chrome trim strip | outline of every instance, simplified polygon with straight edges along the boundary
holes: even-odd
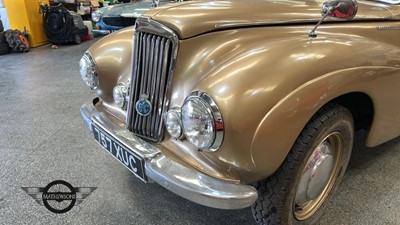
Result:
[[[172,40],[175,44],[177,44],[179,39],[178,38],[178,37],[173,30],[156,21],[152,20],[150,17],[146,17],[142,16],[143,17],[139,17],[136,21],[136,31],[150,33],[162,36]]]
[[[248,185],[232,183],[208,176],[194,169],[183,166],[165,156],[159,149],[139,138],[127,130],[114,123],[103,113],[96,110],[92,103],[81,106],[81,113],[83,121],[90,131],[92,122],[94,123],[128,148],[128,150],[145,159],[145,173],[148,178],[176,194],[199,204],[211,207],[223,209],[238,209],[247,207],[253,204],[256,200],[258,196],[257,190],[253,187]]]

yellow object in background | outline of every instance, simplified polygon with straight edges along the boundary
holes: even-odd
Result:
[[[47,43],[47,39],[44,32],[43,27],[43,23],[42,14],[39,14],[39,8],[40,4],[45,4],[49,5],[49,0],[3,0],[8,16],[9,21],[11,29],[17,29],[23,31],[25,26],[29,34],[29,42],[32,47],[36,47]]]

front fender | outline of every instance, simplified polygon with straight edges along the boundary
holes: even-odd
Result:
[[[270,175],[280,166],[304,126],[320,107],[331,100],[341,95],[353,92],[363,92],[370,96],[375,103],[387,93],[397,93],[394,83],[398,83],[400,59],[399,48],[388,43],[394,43],[384,39],[376,40],[373,32],[367,33],[362,25],[349,27],[327,25],[319,29],[319,36],[313,40],[306,35],[312,26],[274,27],[263,27],[224,31],[207,34],[187,40],[181,41],[171,102],[171,106],[180,106],[186,96],[193,90],[203,90],[212,96],[221,110],[225,125],[225,135],[223,145],[216,153],[198,153],[213,161],[227,165],[227,170],[237,172],[243,182],[253,182]],[[386,99],[385,105],[380,105],[377,113],[384,112],[389,103]],[[391,137],[396,133],[392,130],[387,134]],[[398,108],[393,108],[392,112],[398,112]],[[394,79],[393,85],[387,79]],[[374,119],[373,127],[377,124]]]
[[[118,107],[114,105],[112,90],[115,85],[120,82],[126,83],[131,74],[132,65],[132,48],[134,33],[134,27],[129,27],[106,36],[102,38],[90,47],[88,51],[91,55],[96,63],[99,77],[99,85],[96,89],[97,95],[102,99],[102,103],[108,111],[122,121],[124,121],[124,114]]]
[[[390,82],[400,83],[399,68],[379,66],[370,67],[366,66],[336,71],[317,78],[302,85],[276,104],[266,115],[259,125],[254,135],[251,148],[254,165],[264,167],[268,171],[275,171],[283,161],[299,135],[312,116],[323,106],[330,101],[343,95],[356,92],[367,94],[372,100],[374,107],[374,113],[372,125],[367,137],[367,143],[374,146],[395,137],[399,134],[399,126],[388,126],[395,119],[390,115],[395,115],[400,112],[399,107],[393,107],[393,103],[397,101],[394,97],[387,99],[388,93],[398,93],[397,87]],[[268,159],[269,164],[265,166],[265,159]],[[374,74],[374,76],[368,76],[368,74]]]

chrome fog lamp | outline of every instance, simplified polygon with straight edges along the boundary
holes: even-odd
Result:
[[[176,108],[172,108],[167,112],[165,113],[164,120],[164,124],[167,130],[171,137],[177,139],[181,137],[182,135],[181,118],[180,113],[180,109]]]
[[[100,21],[102,15],[103,14],[97,11],[95,11],[91,13],[91,15],[93,22],[97,22],[96,23]]]
[[[128,87],[125,85],[121,83],[118,83],[113,89],[113,98],[115,102],[121,109],[125,109],[128,101]]]
[[[222,144],[224,132],[224,127],[222,117],[218,107],[210,96],[203,92],[199,91],[195,91],[190,94],[186,99],[182,107],[181,113],[181,117],[183,132],[186,138],[194,145],[198,148],[203,150],[210,151],[217,151],[221,144]]]
[[[88,52],[86,52],[82,57],[80,61],[80,73],[82,78],[86,85],[90,87],[92,89],[96,89],[99,84],[99,79],[96,65],[94,61]]]

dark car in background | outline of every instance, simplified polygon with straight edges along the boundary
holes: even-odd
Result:
[[[146,1],[139,1],[121,4],[117,4],[100,8],[92,13],[92,19],[96,24],[96,29],[93,30],[93,33],[98,34],[105,35],[113,32],[128,26],[134,25],[137,18],[142,15],[147,11],[152,8],[153,1],[148,0]],[[157,2],[160,6],[165,4],[181,2],[186,0],[161,0]]]

